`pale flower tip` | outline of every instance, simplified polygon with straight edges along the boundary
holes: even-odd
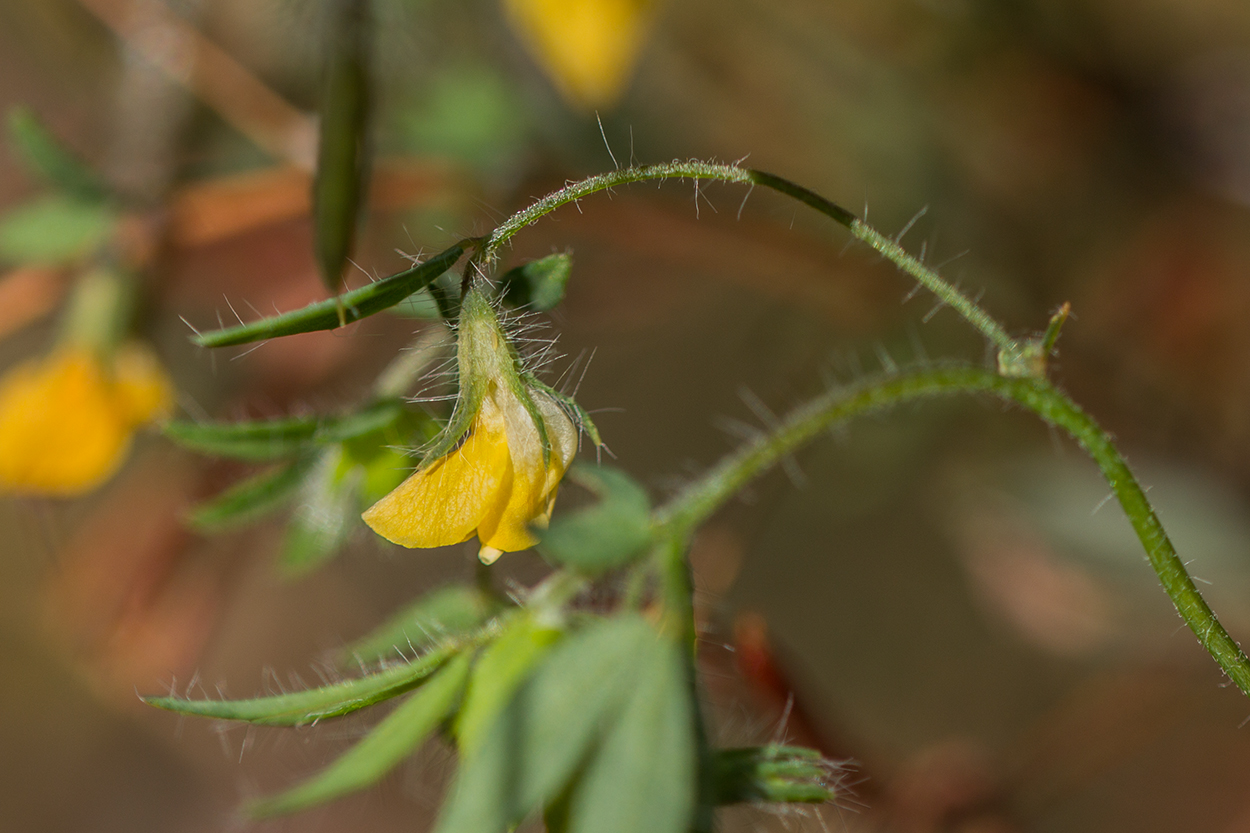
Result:
[[[502,555],[504,551],[494,547],[486,546],[482,546],[478,555],[480,561],[486,565],[491,565]]]

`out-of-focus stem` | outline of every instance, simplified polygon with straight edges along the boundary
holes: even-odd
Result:
[[[133,50],[198,97],[241,133],[270,154],[306,170],[312,170],[315,161],[316,131],[313,120],[275,93],[244,66],[161,3],[150,0],[77,0],[81,5],[102,22]]]

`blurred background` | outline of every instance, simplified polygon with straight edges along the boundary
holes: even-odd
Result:
[[[656,5],[586,1],[625,20],[605,42],[617,57],[587,85],[561,66],[515,1],[376,0],[371,130],[376,172],[348,284],[404,269],[403,255],[436,252],[573,178],[621,164],[693,157],[743,161],[813,188],[894,235],[919,216],[904,239],[1020,334],[1040,329],[1063,301],[1073,304],[1052,377],[1115,434],[1194,574],[1234,638],[1250,634],[1250,5],[1238,0],[1019,0],[667,0]],[[729,828],[932,831],[1250,831],[1250,707],[1182,627],[1095,469],[1069,440],[996,402],[946,400],[863,421],[820,441],[759,482],[703,531],[694,550],[715,732],[726,745],[789,738],[853,761],[840,806],[782,817],[747,808],[725,813]],[[252,730],[179,719],[144,707],[135,694],[183,691],[241,696],[316,682],[329,656],[421,592],[471,572],[473,545],[430,552],[399,551],[360,531],[336,560],[293,582],[273,567],[283,519],[209,538],[186,530],[186,508],[230,483],[243,469],[193,456],[149,432],[114,479],[82,499],[0,498],[0,807],[9,831],[412,830],[430,825],[449,770],[447,751],[429,747],[377,789],[289,819],[252,825],[236,815],[239,799],[279,789],[325,764],[378,719],[375,713],[300,730]],[[191,347],[188,328],[324,298],[313,255],[307,183],[327,15],[317,0],[8,0],[0,6],[0,107],[25,104],[129,201],[124,228],[144,249],[142,329],[172,374],[180,414],[223,419],[327,411],[357,400],[422,322],[383,314],[346,329],[211,353]],[[566,209],[519,235],[504,265],[570,248],[576,260],[566,302],[551,315],[561,344],[616,462],[663,498],[778,414],[829,386],[930,357],[988,361],[981,338],[821,216],[759,190],[671,183],[625,187]],[[50,349],[69,275],[62,270],[8,267],[0,282],[0,369]],[[0,211],[23,205],[42,189],[12,154],[0,154]],[[504,558],[507,580],[528,584],[546,569],[535,555]]]

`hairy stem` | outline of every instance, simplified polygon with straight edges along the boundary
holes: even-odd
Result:
[[[1107,433],[1073,401],[1043,378],[1007,378],[979,367],[955,366],[914,371],[824,395],[798,408],[772,433],[731,454],[657,513],[657,523],[667,526],[669,533],[683,539],[731,498],[747,482],[830,427],[849,418],[919,398],[954,393],[988,393],[1026,408],[1047,422],[1067,431],[1099,466],[1134,529],[1159,580],[1181,616],[1203,646],[1243,692],[1250,696],[1250,663],[1211,610],[1192,581],[1144,493]]]
[[[952,307],[992,342],[1000,351],[1013,352],[1019,346],[992,316],[940,276],[936,271],[905,251],[897,239],[885,236],[845,209],[803,187],[782,178],[762,171],[748,170],[752,183],[763,185],[800,201],[847,227],[855,237],[871,246],[892,263],[938,297],[943,303]]]
[[[514,214],[489,234],[482,248],[483,261],[495,257],[500,247],[518,232],[558,208],[595,193],[618,186],[642,181],[672,178],[689,179],[701,179],[748,184],[753,182],[750,171],[729,165],[720,165],[693,160],[685,162],[676,161],[649,166],[625,168],[597,175],[572,183],[538,200],[528,207]]]
[[[805,188],[778,176],[757,170],[692,160],[684,162],[676,161],[649,166],[625,168],[601,174],[573,183],[538,200],[502,223],[485,240],[481,248],[482,261],[490,261],[502,246],[519,231],[560,207],[595,193],[621,185],[644,181],[670,178],[717,181],[767,187],[805,204],[848,228],[855,237],[869,244],[897,267],[936,295],[942,303],[951,306],[1003,352],[1012,353],[1020,347],[986,311],[918,259],[907,253],[896,239],[883,235],[844,208]]]

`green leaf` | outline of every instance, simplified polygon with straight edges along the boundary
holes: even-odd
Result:
[[[358,501],[359,483],[364,474],[356,467],[343,477],[339,476],[342,449],[333,447],[324,452],[309,476],[305,479],[298,503],[291,517],[278,561],[280,570],[289,579],[306,574],[322,564],[340,549],[357,525],[359,512]]]
[[[104,201],[109,190],[81,159],[61,144],[28,106],[17,106],[9,110],[7,123],[9,140],[28,169],[54,187],[78,199],[94,202]]]
[[[544,531],[540,531],[539,552],[552,563],[569,567],[583,573],[594,575],[626,564],[646,551],[652,540],[651,509],[647,494],[633,479],[619,470],[605,466],[573,466],[567,476],[598,495],[600,499],[597,504],[572,514],[559,517]]]
[[[531,116],[514,83],[482,62],[467,61],[445,67],[427,77],[419,99],[388,109],[394,122],[387,133],[397,139],[400,153],[454,160],[472,168],[480,174],[495,178],[515,168],[515,163],[528,146]]]
[[[59,195],[49,195],[19,207],[0,217],[0,259],[8,262],[53,265],[73,263],[86,257],[103,244],[113,231],[116,214],[108,205]]]
[[[379,780],[424,742],[454,710],[460,699],[470,668],[470,656],[466,653],[452,659],[372,730],[367,736],[315,777],[282,794],[250,804],[247,811],[253,818],[262,818],[295,812],[367,787]]]
[[[212,499],[195,507],[188,516],[189,525],[202,532],[216,532],[247,524],[279,508],[291,499],[303,483],[316,458],[308,457],[266,470],[236,483]]]
[[[197,700],[175,697],[144,697],[144,703],[182,714],[276,726],[298,726],[349,713],[403,693],[419,685],[447,661],[466,647],[472,640],[463,640],[442,646],[411,662],[395,665],[371,675],[300,692],[239,700]]]
[[[558,305],[563,299],[572,268],[572,257],[569,251],[550,255],[524,264],[510,270],[502,276],[500,283],[505,289],[504,300],[511,305],[545,312]]]
[[[375,314],[396,305],[452,267],[464,252],[466,243],[461,241],[428,260],[407,270],[323,301],[313,303],[301,309],[236,326],[199,334],[191,340],[199,346],[216,347],[235,345],[300,333],[334,329]]]
[[[686,833],[694,811],[696,786],[696,745],[693,723],[694,715],[679,645],[667,640],[654,640],[649,644],[633,684],[629,702],[587,765],[570,799],[568,826],[569,833]]]
[[[389,445],[379,447],[374,455],[362,462],[356,463],[362,467],[363,475],[360,486],[360,498],[362,509],[367,508],[395,489],[415,471],[419,459],[404,448]],[[408,447],[419,446],[420,442],[408,444]]]
[[[370,101],[367,64],[371,45],[368,4],[365,0],[350,0],[331,5],[332,17],[322,51],[325,61],[319,116],[318,163],[313,189],[315,253],[323,281],[330,290],[336,292],[342,287],[342,273],[350,255],[368,180],[370,162],[365,140]]]
[[[442,426],[429,415],[419,411],[405,411],[402,419],[380,430],[344,441],[343,466],[356,466],[362,474],[359,496],[363,510],[396,488],[416,469],[419,459],[416,449],[423,447],[437,435]]]
[[[484,652],[475,667],[472,679],[455,727],[458,745],[463,754],[472,754],[484,740],[486,731],[505,707],[515,691],[522,685],[536,664],[562,635],[562,631],[536,621],[532,615],[519,618]]]
[[[542,818],[546,833],[568,833],[569,827],[569,800],[571,792],[571,788],[564,791],[553,800],[547,803],[543,808]]]
[[[404,417],[406,410],[403,402],[398,399],[385,399],[373,402],[360,411],[340,417],[324,420],[316,434],[316,442],[329,443],[345,442],[384,430],[394,425]]]
[[[450,585],[431,592],[404,609],[385,623],[341,653],[340,662],[344,664],[355,659],[366,662],[402,656],[420,650],[432,643],[450,636],[454,637],[477,628],[499,609],[498,603],[476,588],[464,585]]]
[[[183,420],[171,420],[162,427],[165,435],[182,446],[207,455],[259,461],[295,456],[319,445],[347,442],[387,428],[397,423],[405,414],[405,408],[400,400],[380,400],[358,412],[339,417],[286,417],[273,419],[235,422],[195,422]]]
[[[208,455],[258,461],[278,459],[296,456],[310,449],[319,426],[319,418],[311,416],[221,423],[174,420],[165,423],[162,429],[166,436],[183,447]]]
[[[712,755],[713,800],[719,805],[747,802],[822,803],[834,799],[834,790],[829,785],[833,767],[817,750],[801,747],[769,745],[761,747],[718,749]]]
[[[554,648],[496,718],[478,750],[465,754],[436,826],[437,833],[500,833],[559,796],[636,683],[639,661],[661,637],[641,616],[627,614],[599,620],[568,636]]]

